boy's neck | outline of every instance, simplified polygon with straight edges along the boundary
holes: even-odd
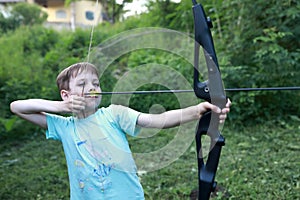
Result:
[[[93,111],[83,111],[77,114],[76,117],[79,119],[83,119],[88,117],[94,114],[95,114],[96,110],[91,110]]]

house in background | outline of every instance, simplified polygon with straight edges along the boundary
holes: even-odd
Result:
[[[0,0],[0,3],[9,3],[26,2],[32,4],[36,4],[40,6],[44,12],[48,14],[47,22],[44,24],[48,27],[52,27],[56,29],[70,29],[74,30],[77,27],[90,27],[98,24],[103,21],[102,8],[101,4],[91,0],[80,0],[72,2],[69,6],[65,6],[65,0]]]
[[[0,0],[0,4],[2,5],[6,5],[12,3],[25,2],[25,0]]]
[[[97,25],[103,21],[101,12],[102,6],[94,1],[85,0],[75,1],[66,8],[64,0],[27,0],[28,3],[33,3],[37,4],[41,6],[43,11],[44,11],[48,14],[47,23],[46,25],[49,26],[61,29],[62,28],[70,28],[73,30],[77,27],[89,27],[93,25]]]

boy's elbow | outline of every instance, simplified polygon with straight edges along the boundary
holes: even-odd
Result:
[[[15,102],[11,102],[10,105],[10,109],[12,113],[15,113]]]
[[[10,109],[12,113],[17,114],[19,113],[18,105],[18,101],[13,101],[15,102],[10,103]]]

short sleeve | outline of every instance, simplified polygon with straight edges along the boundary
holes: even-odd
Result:
[[[47,112],[46,117],[47,123],[46,138],[49,139],[57,140],[61,141],[61,134],[63,134],[65,130],[69,123],[67,122],[69,121],[67,117],[59,116],[60,115],[48,114]]]
[[[130,135],[135,136],[139,133],[141,128],[137,126],[137,121],[138,117],[140,114],[141,113],[137,111],[127,107],[120,105],[110,105],[109,108],[111,112],[111,113],[121,129],[126,133]]]

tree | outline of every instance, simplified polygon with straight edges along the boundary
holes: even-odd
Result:
[[[215,31],[222,34],[216,34],[217,44],[219,52],[219,58],[225,67],[221,70],[225,72],[227,87],[260,87],[283,86],[300,86],[300,77],[300,53],[299,49],[300,45],[299,39],[300,35],[299,27],[297,25],[300,19],[300,2],[296,0],[287,1],[281,0],[276,0],[266,1],[260,0],[254,2],[250,0],[241,1],[237,0],[231,1],[223,1],[218,9],[220,22],[220,28]],[[295,103],[295,99],[299,98],[299,94],[292,91],[280,92],[245,93],[234,94],[234,100],[239,106],[237,112],[237,117],[246,119],[251,117],[257,120],[275,116],[282,117],[293,114],[298,115],[300,111],[300,105]],[[246,107],[253,105],[250,110]]]
[[[101,5],[102,4],[104,10],[103,17],[104,15],[104,20],[111,22],[113,24],[121,19],[121,15],[125,12],[124,7],[127,3],[130,3],[134,0],[100,0]]]
[[[227,88],[252,87],[293,86],[300,86],[300,39],[300,30],[298,24],[300,17],[300,1],[294,0],[287,1],[283,0],[272,0],[268,1],[260,0],[254,2],[251,0],[235,0],[227,1],[219,0],[207,1],[203,0],[201,2],[207,15],[212,19],[213,27],[212,32],[224,81]],[[280,92],[275,90],[274,92],[238,93],[232,93],[228,94],[238,106],[233,106],[231,117],[232,119],[249,120],[247,119],[263,120],[276,116],[279,118],[293,114],[298,116],[300,112],[300,104],[295,103],[295,99],[300,98],[299,93],[291,91]],[[191,0],[183,0],[178,5],[168,0],[151,0],[148,5],[149,13],[140,16],[147,19],[147,25],[170,28],[187,32],[192,34],[193,28],[192,5]]]
[[[172,23],[173,24],[176,14],[177,16],[176,7],[179,5],[175,3],[174,3],[170,0],[154,0],[148,2],[147,7],[149,11],[149,17],[152,22],[152,26],[160,26],[166,28],[172,28],[177,29],[176,25],[171,27]]]
[[[11,8],[12,9],[9,8],[5,10],[7,14],[8,15],[2,15],[4,14],[0,13],[0,32],[6,33],[6,32],[10,30],[14,30],[20,26],[22,25],[25,26],[27,25],[30,26],[37,24],[41,24],[46,21],[48,15],[44,12],[36,5],[25,3],[18,3]]]
[[[41,24],[46,21],[47,17],[47,14],[41,10],[39,6],[33,4],[23,3],[19,3],[15,5],[12,10],[12,17],[17,21],[19,25],[28,25]]]

